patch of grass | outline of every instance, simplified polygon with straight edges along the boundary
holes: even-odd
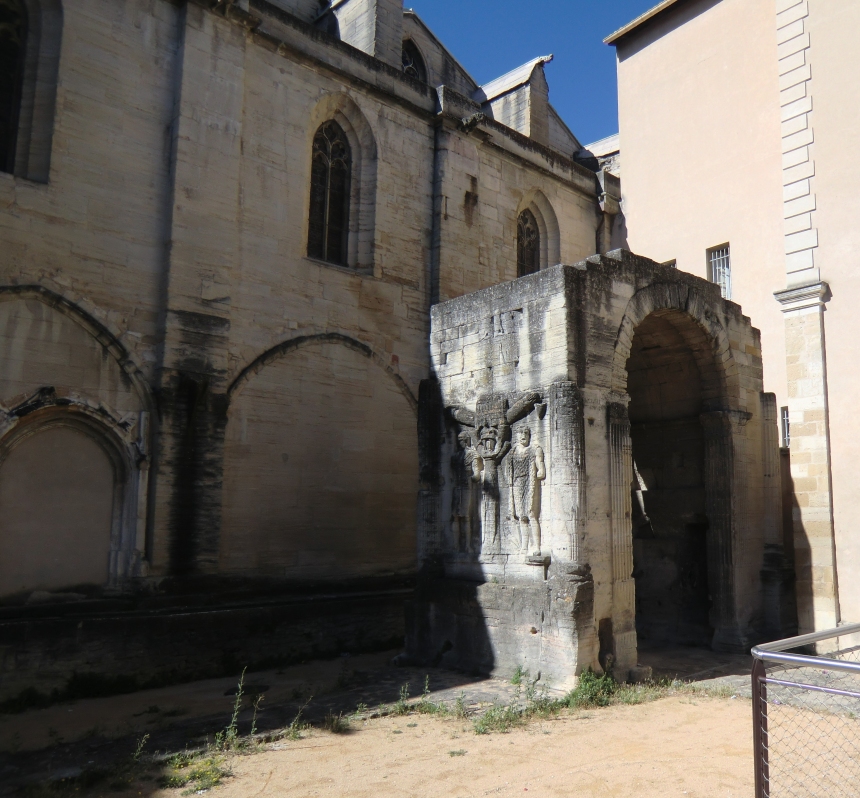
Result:
[[[473,727],[476,734],[505,733],[516,727],[524,725],[527,719],[524,709],[511,705],[494,705],[488,709],[474,721]]]
[[[429,675],[425,675],[424,687],[421,698],[413,707],[414,711],[426,715],[446,716],[450,714],[449,708],[444,704],[430,701]]]
[[[350,729],[350,720],[341,713],[336,714],[329,712],[326,716],[323,723],[323,728],[333,734],[342,734],[347,733]]]
[[[598,676],[589,670],[580,675],[577,685],[564,699],[565,704],[570,708],[589,708],[609,706],[613,701],[619,689],[619,685],[609,673]]]
[[[511,684],[518,686],[522,684],[524,678],[528,678],[529,672],[520,665],[518,665],[511,679]]]
[[[449,756],[453,757],[457,757],[466,755],[467,751],[464,749],[458,749],[460,750],[455,750],[449,751]]]
[[[401,685],[399,697],[396,703],[391,707],[391,714],[398,715],[404,715],[409,714],[411,708],[408,702],[409,694],[409,683]]]
[[[294,741],[302,739],[302,732],[308,728],[308,724],[301,720],[303,713],[312,700],[312,697],[308,697],[291,722],[279,737]]]
[[[222,754],[210,752],[202,754],[196,754],[189,752],[175,755],[168,760],[168,769],[159,780],[159,787],[175,789],[189,786],[182,794],[191,795],[201,790],[208,790],[221,784],[224,779],[232,775],[232,770]]]

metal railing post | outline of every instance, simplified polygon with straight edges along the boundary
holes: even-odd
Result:
[[[767,697],[766,673],[765,664],[761,659],[755,658],[752,671],[752,697],[754,758],[755,776],[755,798],[769,798],[769,777]]]

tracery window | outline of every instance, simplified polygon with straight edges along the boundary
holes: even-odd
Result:
[[[349,207],[352,158],[350,146],[344,130],[334,121],[326,121],[316,132],[313,142],[308,242],[308,255],[334,264],[347,265],[347,244],[349,225]]]
[[[427,71],[422,57],[416,45],[409,39],[403,41],[402,50],[402,67],[405,74],[411,77],[426,83],[427,81]]]
[[[27,32],[27,14],[23,0],[0,0],[0,171],[10,173],[14,171],[19,118],[21,107]]]
[[[530,210],[526,209],[519,215],[517,227],[517,276],[520,277],[537,272],[540,268],[540,233],[535,216]]]

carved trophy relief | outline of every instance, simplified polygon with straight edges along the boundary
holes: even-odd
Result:
[[[500,528],[501,505],[506,498],[511,503],[508,518],[513,518],[517,532],[512,548],[525,554],[541,552],[540,514],[541,482],[547,478],[543,451],[531,438],[531,428],[525,427],[519,432],[517,445],[512,448],[511,425],[537,410],[540,419],[547,409],[539,393],[528,393],[510,405],[508,397],[496,395],[480,399],[474,412],[461,407],[449,407],[449,413],[461,426],[475,429],[475,439],[470,431],[462,430],[458,435],[458,450],[450,462],[455,475],[451,515],[452,533],[457,551],[488,555],[505,553]],[[503,498],[503,487],[509,490]]]
[[[541,556],[541,528],[540,524],[541,506],[541,484],[546,478],[546,470],[543,449],[531,440],[531,427],[523,426],[517,432],[517,443],[513,446],[509,460],[511,501],[511,516],[519,532],[519,552],[530,556]]]
[[[480,550],[480,530],[478,518],[478,511],[480,503],[479,492],[479,484],[482,479],[483,461],[473,444],[472,435],[467,431],[461,431],[457,437],[458,449],[451,462],[454,479],[452,498],[451,523],[456,549],[461,552],[479,554]]]

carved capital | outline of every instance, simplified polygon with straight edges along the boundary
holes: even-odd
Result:
[[[607,419],[609,425],[629,425],[629,414],[627,405],[619,402],[611,402],[607,404]]]
[[[724,435],[731,432],[736,428],[741,428],[745,426],[752,417],[752,414],[746,411],[730,410],[718,410],[716,411],[709,411],[701,414],[699,418],[706,436],[717,436]]]

